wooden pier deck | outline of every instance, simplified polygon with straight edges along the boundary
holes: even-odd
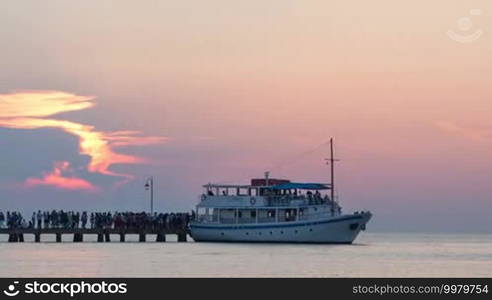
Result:
[[[97,242],[111,242],[111,235],[119,235],[119,242],[125,242],[127,234],[139,235],[139,242],[146,242],[146,235],[156,235],[156,242],[166,242],[166,235],[177,235],[177,242],[187,242],[188,229],[164,229],[160,230],[146,229],[97,229],[88,229],[76,228],[72,229],[60,228],[45,228],[41,229],[31,228],[26,228],[6,229],[4,228],[0,230],[0,235],[9,235],[8,242],[24,242],[24,235],[30,234],[34,235],[34,241],[38,243],[41,242],[41,235],[56,235],[56,242],[62,242],[62,235],[73,235],[73,242],[84,242],[84,235],[97,235]]]

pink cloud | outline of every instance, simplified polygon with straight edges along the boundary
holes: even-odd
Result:
[[[464,127],[448,121],[436,121],[435,124],[439,129],[458,135],[477,141],[482,142],[490,140],[492,137],[491,130],[476,128]]]
[[[68,173],[73,172],[68,161],[64,161],[62,162],[56,162],[52,171],[44,173],[41,178],[28,178],[25,182],[25,186],[29,187],[33,187],[41,185],[52,186],[56,188],[68,190],[82,190],[92,192],[98,191],[98,188],[87,181],[81,178],[76,177],[72,176],[64,176],[64,173]]]

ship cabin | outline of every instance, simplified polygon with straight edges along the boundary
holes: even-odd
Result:
[[[208,184],[203,186],[205,190],[196,209],[197,216],[196,221],[203,223],[228,224],[243,224],[266,223],[289,222],[313,220],[330,216],[337,216],[341,214],[341,207],[325,192],[330,190],[330,184],[322,183],[300,183],[277,179],[252,179],[251,185],[230,185]]]

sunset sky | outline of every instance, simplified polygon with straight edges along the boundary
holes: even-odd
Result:
[[[146,176],[156,176],[156,210],[190,211],[198,200],[202,183],[244,183],[271,170],[271,176],[301,181],[329,181],[329,168],[323,163],[329,149],[326,143],[333,136],[336,142],[338,194],[345,211],[371,210],[375,215],[368,227],[373,230],[398,231],[492,232],[492,26],[492,4],[491,0],[377,1],[333,0],[167,1],[131,0],[43,1],[2,1],[0,12],[0,210],[21,210],[27,213],[35,209],[148,210],[148,195],[143,187]]]

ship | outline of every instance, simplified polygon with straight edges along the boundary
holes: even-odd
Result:
[[[190,234],[195,242],[247,242],[270,243],[321,243],[352,244],[360,232],[364,230],[372,215],[370,211],[357,211],[351,214],[344,214],[338,199],[335,199],[335,180],[333,139],[330,139],[330,152],[331,179],[330,183],[305,182],[293,182],[287,179],[280,179],[270,178],[270,173],[266,172],[263,178],[252,179],[248,185],[220,184],[214,184],[210,183],[203,186],[204,190],[196,207],[195,214],[189,224]]]

